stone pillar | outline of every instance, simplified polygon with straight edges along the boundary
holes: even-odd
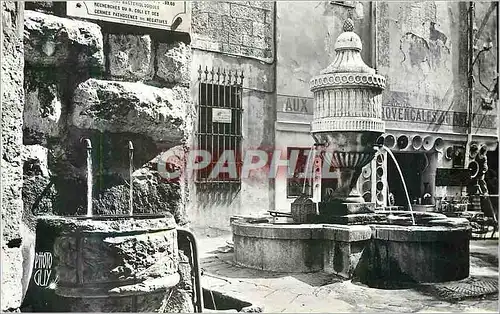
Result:
[[[1,175],[2,197],[2,258],[1,263],[2,267],[2,311],[16,311],[21,305],[23,294],[22,280],[23,274],[23,254],[21,245],[23,244],[23,226],[22,222],[23,204],[21,192],[22,188],[23,169],[21,159],[21,151],[23,144],[22,122],[24,99],[23,80],[24,74],[22,70],[24,66],[23,47],[23,2],[2,1],[2,23],[3,29],[2,52],[2,148]]]

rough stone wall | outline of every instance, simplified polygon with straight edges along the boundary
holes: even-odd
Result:
[[[183,144],[191,136],[193,110],[189,94],[189,79],[191,56],[189,38],[177,38],[165,40],[161,33],[140,28],[93,23],[55,16],[53,7],[30,3],[25,18],[26,68],[26,103],[24,113],[24,140],[27,145],[41,145],[47,148],[49,173],[44,180],[38,180],[39,190],[43,190],[48,184],[48,177],[52,178],[53,186],[47,191],[55,195],[42,198],[42,204],[51,197],[52,207],[51,212],[59,214],[84,214],[86,206],[86,150],[82,138],[88,138],[92,141],[93,185],[93,205],[95,214],[118,214],[128,212],[128,184],[129,160],[128,141],[132,141],[134,148],[134,202],[135,212],[172,212],[180,224],[188,222],[184,210],[184,187],[178,182],[167,182],[161,179],[156,169],[158,157],[161,152]],[[33,208],[38,212],[48,209]]]
[[[25,122],[22,131],[26,148],[23,155],[24,167],[24,185],[22,190],[26,211],[40,214],[81,215],[86,213],[87,150],[83,139],[90,139],[92,146],[90,153],[93,180],[92,203],[94,214],[126,214],[129,210],[129,141],[133,142],[133,199],[134,213],[171,213],[179,226],[189,223],[186,213],[187,190],[183,181],[166,181],[158,173],[159,156],[168,149],[180,155],[193,133],[193,118],[195,113],[190,96],[191,50],[189,34],[175,34],[164,31],[104,22],[91,22],[64,17],[64,3],[26,2],[24,23],[25,67],[24,91],[26,95],[23,116]],[[36,300],[37,294],[31,297],[39,306],[45,306]],[[164,311],[171,311],[170,305],[165,305]],[[190,298],[182,297],[184,303]]]
[[[22,163],[21,158],[22,144],[22,117],[24,97],[22,68],[24,64],[23,56],[22,25],[23,9],[19,2],[9,1],[2,1],[2,26],[3,30],[2,51],[2,71],[1,75],[2,85],[2,138],[1,183],[2,189],[1,193],[2,215],[2,274],[2,311],[9,311],[18,309],[21,304],[23,294],[22,283],[23,270],[22,266],[23,256],[22,248],[24,228],[22,220],[23,206],[21,191],[22,185]]]
[[[242,56],[250,57],[269,62],[274,58],[274,2],[270,1],[194,1],[192,4],[192,19],[193,47],[206,50]]]

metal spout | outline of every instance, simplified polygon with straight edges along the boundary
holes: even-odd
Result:
[[[93,216],[92,207],[92,145],[90,139],[86,139],[82,138],[81,141],[85,143],[87,152],[86,161],[87,159],[87,210],[86,215],[87,217],[91,217]]]

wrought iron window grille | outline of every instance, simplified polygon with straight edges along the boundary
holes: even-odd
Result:
[[[198,98],[197,149],[207,151],[212,155],[208,166],[196,172],[195,183],[201,184],[208,183],[235,184],[239,185],[241,181],[240,177],[242,162],[241,142],[242,138],[242,88],[244,76],[242,71],[230,70],[217,68],[217,69],[205,67],[204,71],[200,65],[198,72]],[[228,151],[234,158],[234,163],[229,161],[222,165],[236,170],[236,176],[225,172],[220,173],[215,167],[223,153]]]

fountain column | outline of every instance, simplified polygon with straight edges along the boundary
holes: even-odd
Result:
[[[334,61],[317,76],[313,77],[310,83],[311,90],[314,94],[315,109],[311,130],[315,142],[323,147],[323,160],[334,167],[338,174],[338,184],[335,192],[322,198],[319,204],[320,220],[326,223],[357,224],[378,221],[384,217],[374,213],[375,203],[365,203],[362,197],[355,187],[363,167],[371,161],[375,154],[374,146],[378,137],[384,133],[385,127],[382,115],[381,93],[385,87],[385,78],[364,63],[360,54],[362,47],[361,39],[353,30],[353,22],[349,17],[344,24],[342,34],[338,37],[335,45],[336,57]],[[325,173],[322,178],[328,177]]]

